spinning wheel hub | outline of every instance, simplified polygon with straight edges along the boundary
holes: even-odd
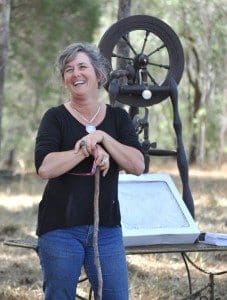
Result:
[[[134,67],[137,69],[139,69],[147,66],[149,62],[149,59],[147,55],[143,54],[140,54],[136,55],[136,56],[134,60]]]

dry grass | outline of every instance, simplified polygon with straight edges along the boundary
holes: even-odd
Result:
[[[136,255],[127,257],[129,267],[130,285],[130,300],[176,299],[180,299],[187,294],[188,290],[186,270],[180,256],[176,254],[155,254],[150,255]],[[25,179],[9,181],[11,180],[0,181],[0,217],[1,221],[0,228],[0,240],[3,241],[9,239],[20,238],[30,235],[34,235],[36,222],[37,206],[40,199],[44,183],[33,176],[30,176]],[[190,183],[193,196],[195,200],[196,214],[196,218],[201,231],[223,232],[227,233],[227,166],[223,166],[222,170],[208,169],[201,170],[194,168],[190,168]],[[1,243],[0,254],[0,300],[37,300],[42,299],[42,287],[41,274],[38,259],[34,251],[26,249],[4,246]],[[201,253],[190,254],[190,257],[200,266],[211,271],[216,271],[227,270],[227,256],[226,252]],[[227,274],[215,278],[217,299],[227,299]],[[152,171],[166,171],[171,174],[176,184],[180,188],[180,183],[177,169],[170,165],[165,165],[165,169],[160,166],[153,166]],[[197,271],[192,269],[192,283],[195,288],[200,288],[207,280],[207,276],[202,274]],[[85,296],[88,289],[87,282],[80,285],[79,290],[81,295]]]

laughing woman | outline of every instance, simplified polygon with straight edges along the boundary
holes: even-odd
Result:
[[[140,175],[144,169],[144,159],[141,147],[129,116],[123,109],[109,106],[100,101],[99,89],[107,82],[106,60],[101,56],[97,48],[90,44],[74,43],[65,48],[58,57],[57,64],[62,82],[69,93],[69,99],[59,106],[50,108],[44,115],[40,124],[36,140],[35,157],[36,170],[41,178],[48,179],[39,207],[37,232],[38,238],[38,252],[43,273],[43,287],[46,300],[58,300],[75,299],[77,284],[83,265],[95,294],[97,294],[97,277],[94,260],[92,240],[93,228],[94,176],[83,176],[95,173],[93,168],[97,165],[101,169],[99,208],[100,221],[99,226],[99,252],[103,277],[103,300],[128,300],[128,279],[126,261],[122,237],[121,222],[118,198],[118,180],[119,170],[122,169],[131,174]]]

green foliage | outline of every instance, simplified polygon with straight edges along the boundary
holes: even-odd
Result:
[[[55,59],[59,51],[67,45],[76,41],[92,41],[95,30],[99,24],[100,5],[98,0],[41,0],[37,1],[23,0],[13,0],[11,9],[9,62],[7,68],[7,75],[5,89],[5,102],[3,124],[3,153],[7,154],[10,149],[16,148],[17,158],[28,163],[33,161],[33,155],[34,139],[41,116],[46,109],[51,106],[62,102],[60,90],[60,84],[57,80],[54,67]]]
[[[91,41],[94,29],[98,25],[99,7],[97,1],[93,1],[69,0],[65,1],[61,0],[43,0],[39,1],[13,1],[10,33],[11,31],[11,39],[10,43],[11,49],[10,56],[11,60],[15,60],[21,64],[21,70],[25,68],[31,77],[33,82],[34,88],[38,89],[38,93],[43,92],[45,93],[48,88],[47,80],[57,52],[67,44],[80,40]],[[43,87],[40,90],[39,86]]]

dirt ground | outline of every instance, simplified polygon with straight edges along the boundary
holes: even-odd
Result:
[[[0,300],[37,300],[42,299],[42,280],[38,258],[35,252],[36,251],[3,245],[4,240],[22,238],[28,236],[35,236],[37,208],[44,185],[43,181],[39,180],[34,174],[20,178],[11,180],[0,178],[0,260]],[[129,271],[130,293],[130,300],[177,299],[183,299],[188,293],[187,273],[180,254],[169,254],[127,255]],[[227,164],[220,169],[208,167],[204,169],[190,168],[190,185],[195,203],[196,221],[201,232],[218,232],[227,233]],[[214,272],[227,270],[227,252],[195,253],[189,254],[190,258],[198,265],[209,272]],[[215,277],[215,299],[227,299],[227,274]],[[191,267],[191,271],[193,290],[199,289],[208,283],[208,275],[202,273]],[[152,166],[152,172],[167,172],[171,175],[180,190],[181,187],[178,170],[171,165]],[[89,288],[88,283],[84,282],[78,286],[78,293],[86,298]]]

